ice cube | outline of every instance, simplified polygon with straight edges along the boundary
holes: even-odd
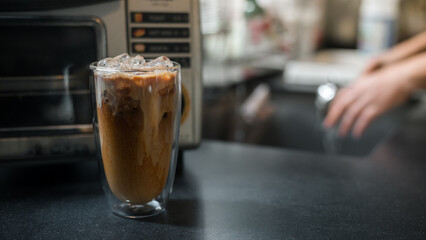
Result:
[[[126,52],[122,54],[117,56],[113,58],[106,58],[98,62],[98,66],[103,67],[114,69],[122,70],[151,69],[158,69],[166,67],[172,67],[173,63],[166,56],[162,56],[155,59],[147,62],[142,56],[138,55],[134,57],[129,56]]]
[[[102,67],[106,67],[111,59],[112,58],[107,58],[103,59],[98,62],[98,66]]]
[[[115,68],[119,67],[119,63],[116,59],[112,58],[106,58],[104,59],[103,59],[98,62],[98,66],[100,67],[111,68]]]
[[[173,64],[170,60],[170,59],[165,56],[161,56],[149,62],[148,63],[149,66],[152,67],[156,68],[157,67],[172,67],[173,65]]]
[[[130,58],[129,54],[125,53],[124,53],[122,54],[121,54],[113,58],[113,60],[115,60],[121,63],[126,61],[126,60]]]
[[[139,68],[145,64],[145,60],[142,56],[138,55],[134,57],[130,57],[125,63],[131,68]]]

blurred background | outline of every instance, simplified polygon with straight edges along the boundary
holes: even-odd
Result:
[[[357,155],[369,155],[374,147],[398,125],[407,108],[399,108],[384,115],[372,123],[360,139],[338,136],[337,128],[325,129],[321,125],[329,103],[338,89],[355,81],[371,58],[384,52],[396,44],[426,30],[426,0],[189,0],[169,1],[113,0],[11,1],[0,6],[0,26],[4,44],[0,44],[3,55],[0,72],[0,111],[8,113],[0,121],[0,158],[28,158],[65,155],[71,157],[94,154],[92,126],[91,96],[88,65],[97,59],[116,56],[126,51],[131,55],[141,54],[146,58],[155,58],[163,54],[182,64],[183,106],[183,119],[180,134],[180,148],[187,149],[198,146],[202,139],[237,142],[332,154]],[[31,109],[28,113],[16,109]],[[416,101],[425,99],[420,94]]]
[[[214,139],[297,149],[319,152],[363,155],[368,154],[371,150],[398,122],[397,110],[375,121],[360,140],[338,137],[335,130],[324,130],[321,125],[323,114],[315,103],[317,87],[330,81],[340,86],[344,86],[355,80],[370,58],[382,52],[396,44],[426,29],[426,1],[422,0],[232,0],[201,0],[201,24],[203,39],[203,82],[204,86],[202,135],[204,139]]]

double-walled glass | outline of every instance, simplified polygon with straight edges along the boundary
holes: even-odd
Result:
[[[174,62],[172,67],[158,67],[154,69],[134,70],[124,70],[107,68],[100,66],[96,63],[91,64],[93,83],[93,95],[95,104],[94,113],[94,128],[98,159],[101,170],[103,186],[108,202],[113,212],[121,216],[132,218],[138,218],[154,215],[164,210],[171,192],[175,174],[180,122],[181,94],[181,88],[180,65]]]

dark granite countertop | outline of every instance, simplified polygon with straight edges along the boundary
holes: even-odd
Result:
[[[114,215],[109,210],[101,188],[96,161],[46,166],[0,166],[0,239],[426,239],[426,127],[424,119],[419,120],[414,116],[410,122],[403,125],[383,142],[368,157],[328,156],[323,154],[215,141],[203,141],[199,149],[184,152],[184,171],[176,177],[172,196],[166,213],[154,217],[140,220],[125,219]]]

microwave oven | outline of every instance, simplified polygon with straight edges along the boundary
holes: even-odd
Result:
[[[106,57],[113,57],[126,52],[132,55],[141,55],[147,59],[164,55],[181,64],[182,88],[182,111],[179,148],[184,149],[197,147],[201,140],[201,106],[202,102],[201,57],[201,41],[199,7],[199,0],[98,0],[74,1],[64,0],[52,1],[30,0],[17,1],[9,0],[0,7],[0,30],[2,34],[0,65],[0,131],[0,162],[7,162],[47,160],[70,160],[92,158],[95,154],[95,149],[92,123],[93,113],[91,101],[89,64]]]

